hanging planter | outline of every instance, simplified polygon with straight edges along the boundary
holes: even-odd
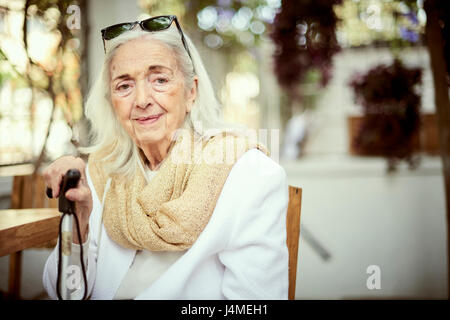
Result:
[[[325,0],[315,1],[303,0],[299,1],[283,0],[281,8],[275,17],[270,34],[276,48],[273,56],[274,60],[274,71],[279,84],[293,101],[301,101],[304,96],[301,86],[310,71],[320,72],[319,86],[324,88],[332,77],[332,58],[340,49],[336,35],[336,28],[339,20],[334,12],[334,6],[341,4],[343,0]]]
[[[416,91],[421,82],[421,68],[406,68],[398,58],[390,65],[379,65],[371,69],[365,74],[355,74],[349,84],[354,92],[355,102],[362,106],[363,115],[360,120],[348,120],[351,131],[351,149],[353,154],[372,156],[381,156],[388,159],[389,171],[395,170],[397,161],[403,160],[409,163],[411,169],[417,165],[417,157],[413,157],[420,147],[419,131],[420,125],[420,97]]]

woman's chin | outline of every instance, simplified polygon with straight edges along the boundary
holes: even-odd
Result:
[[[138,144],[141,148],[147,146],[155,146],[162,142],[163,138],[161,137],[156,137],[154,136],[150,137],[146,136],[142,136],[144,137],[137,137],[137,140]]]

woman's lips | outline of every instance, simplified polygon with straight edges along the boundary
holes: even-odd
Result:
[[[159,114],[157,115],[145,117],[141,117],[134,119],[140,124],[151,124],[157,121],[163,114]]]

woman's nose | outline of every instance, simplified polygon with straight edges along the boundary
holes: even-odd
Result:
[[[151,105],[153,101],[151,95],[150,89],[149,89],[144,81],[138,81],[136,85],[136,100],[135,102],[137,107],[140,108],[144,109],[150,105]]]

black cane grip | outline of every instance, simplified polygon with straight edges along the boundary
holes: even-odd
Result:
[[[81,176],[79,170],[75,169],[71,169],[66,172],[61,182],[60,188],[59,203],[59,211],[67,213],[74,213],[75,208],[74,207],[74,202],[69,200],[65,197],[65,193],[70,189],[76,187]],[[47,187],[46,191],[46,195],[50,198],[52,198],[52,188]]]
[[[81,176],[79,170],[75,169],[71,169],[66,172],[66,173],[63,179],[62,184],[62,190],[64,196],[66,191],[71,188],[75,188],[76,187]]]
[[[66,213],[75,213],[75,207],[74,202],[67,199],[65,194],[68,190],[77,186],[79,180],[81,175],[78,169],[69,169],[66,173],[62,181],[60,190],[59,201],[59,211]]]
[[[67,181],[69,182],[68,186],[65,191],[77,185],[78,181],[78,180],[80,177],[80,172],[76,169],[71,169],[67,171],[65,176],[63,177],[63,181],[61,181],[60,190],[61,188],[60,193],[64,184],[64,180],[66,177],[70,180]],[[46,189],[46,194],[48,198],[53,198],[52,191],[52,189],[48,187]]]

